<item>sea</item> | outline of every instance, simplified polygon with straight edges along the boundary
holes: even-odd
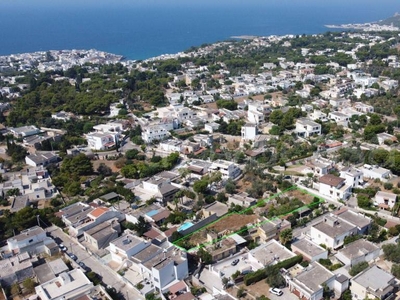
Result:
[[[376,21],[389,17],[400,10],[400,0],[184,0],[0,0],[0,55],[49,50],[74,49],[96,49],[122,55],[128,59],[142,59],[186,50],[190,47],[229,39],[233,36],[251,35],[260,36],[292,34],[309,34],[322,33],[330,30],[323,25],[330,24],[361,23]]]

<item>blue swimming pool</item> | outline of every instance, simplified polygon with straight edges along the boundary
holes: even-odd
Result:
[[[152,210],[146,213],[146,215],[150,217],[156,215],[158,212],[158,210]]]
[[[194,224],[190,222],[186,222],[184,223],[179,227],[177,231],[179,231],[177,232],[183,231],[189,228],[194,225]]]

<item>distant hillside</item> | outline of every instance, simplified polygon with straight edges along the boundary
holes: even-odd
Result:
[[[393,22],[393,26],[400,27],[400,15],[399,13],[395,13],[395,15],[379,22],[378,23],[378,24],[387,25],[391,25]]]

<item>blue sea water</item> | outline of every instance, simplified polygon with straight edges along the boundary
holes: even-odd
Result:
[[[391,16],[400,9],[399,0],[243,0],[90,0],[0,0],[0,55],[44,50],[73,49],[96,49],[123,55],[130,59],[142,59],[167,53],[174,53],[188,49],[189,47],[228,39],[232,36],[245,35],[257,35],[308,34],[326,32],[325,24],[360,23],[380,20]]]

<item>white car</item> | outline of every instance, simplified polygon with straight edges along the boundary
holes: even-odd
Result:
[[[276,288],[271,288],[270,287],[269,292],[278,296],[281,296],[283,293],[280,289]]]

